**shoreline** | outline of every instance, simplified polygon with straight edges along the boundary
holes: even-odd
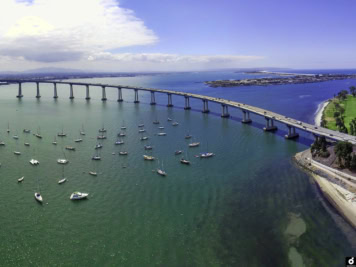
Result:
[[[324,101],[319,104],[317,109],[315,113],[314,121],[315,125],[320,126],[321,126],[322,116],[323,118],[323,113],[328,104],[329,104],[330,100],[325,100],[327,101]]]
[[[356,228],[356,183],[354,184],[347,179],[347,178],[337,174],[330,172],[327,168],[323,168],[322,164],[314,164],[311,156],[310,149],[297,153],[292,159],[311,176],[328,202],[330,203],[351,227],[355,230]]]

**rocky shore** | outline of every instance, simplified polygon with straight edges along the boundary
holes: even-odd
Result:
[[[249,86],[262,86],[275,85],[296,84],[313,83],[330,81],[335,80],[356,79],[356,74],[318,74],[314,75],[298,75],[287,77],[263,78],[252,79],[234,80],[226,80],[208,81],[204,82],[211,87],[226,87]]]
[[[314,180],[329,203],[332,204],[342,217],[356,230],[356,177],[353,177],[348,174],[345,174],[335,169],[331,168],[312,159],[310,150],[311,149],[295,154],[294,161],[305,170],[310,173]]]

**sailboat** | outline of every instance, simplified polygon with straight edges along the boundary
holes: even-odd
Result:
[[[185,136],[185,139],[190,139],[192,137],[188,132]]]
[[[179,123],[175,121],[175,122],[172,123],[172,126],[178,126],[179,124]]]
[[[40,133],[40,127],[38,127],[37,133],[35,135],[36,137],[42,139],[42,135]]]
[[[126,130],[125,121],[123,121],[123,123],[121,127],[121,130]]]
[[[5,142],[1,141],[0,142],[0,146],[5,146]]]
[[[91,171],[89,171],[89,174],[93,176],[97,176],[97,172]]]
[[[98,130],[100,131],[98,132],[103,133],[107,131],[104,127],[104,124],[103,127]]]
[[[155,157],[147,155],[143,155],[144,160],[151,161],[155,160]]]
[[[8,121],[7,133],[10,133],[9,123]]]
[[[23,129],[23,133],[30,133],[32,131],[29,129]]]
[[[24,176],[22,176],[22,177],[18,179],[18,183],[20,183],[24,180]]]
[[[98,143],[95,147],[95,149],[100,149],[104,146],[102,144]]]
[[[163,169],[163,160],[162,162],[162,167],[161,168],[157,168],[157,173],[162,176],[166,176],[167,174]]]
[[[172,119],[168,117],[167,120],[168,121],[172,121]]]
[[[152,150],[152,146],[150,145],[145,145],[144,148],[146,150]]]
[[[117,135],[120,137],[123,137],[127,135],[123,132],[121,132]]]
[[[93,155],[92,160],[101,160],[101,157],[99,155],[97,149],[96,152],[94,156]]]
[[[120,145],[124,144],[124,141],[122,140],[117,140],[115,143],[115,145]]]
[[[52,143],[53,145],[57,145],[57,142],[56,137],[55,135],[54,140]]]
[[[159,124],[160,122],[156,119],[157,120],[153,121],[153,124]]]
[[[16,151],[14,151],[14,154],[17,155],[21,155],[21,152],[17,150],[18,146],[18,139],[17,141],[18,137],[17,136],[16,143]]]
[[[73,200],[78,200],[82,199],[87,198],[88,194],[89,195],[88,193],[75,192],[71,194],[70,199]]]
[[[18,140],[19,139],[17,131],[16,130],[16,134],[14,136],[13,134],[13,139]]]
[[[64,133],[63,126],[62,128],[62,132],[57,134],[58,137],[66,137],[66,135],[68,134]]]
[[[80,135],[85,135],[84,126],[82,124],[82,128],[80,132]]]
[[[190,161],[188,160],[188,155],[186,152],[186,157],[187,159],[186,159],[183,157],[181,157],[180,161],[181,163],[186,165],[190,165]]]
[[[62,164],[66,164],[70,162],[66,159],[66,156],[63,150],[62,150],[64,157],[64,159],[57,159],[57,163]]]
[[[61,178],[58,182],[58,184],[62,184],[68,180],[64,177],[64,165],[62,168],[62,180]]]
[[[215,154],[211,152],[204,152],[206,153],[200,153],[199,156],[201,158],[208,158],[214,156]],[[208,151],[208,141],[207,143],[207,151]]]
[[[79,136],[78,138],[73,141],[75,142],[79,143],[77,142],[82,142],[83,140],[80,136],[81,135],[81,131],[79,131]]]

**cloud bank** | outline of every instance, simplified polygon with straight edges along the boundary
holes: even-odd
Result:
[[[0,21],[0,64],[6,66],[10,66],[14,69],[16,64],[25,67],[42,67],[47,65],[75,67],[95,69],[95,65],[104,70],[123,71],[125,67],[130,67],[130,71],[143,67],[157,70],[161,69],[170,70],[189,68],[197,69],[209,65],[229,67],[258,60],[262,57],[252,56],[220,55],[186,55],[155,53],[127,53],[115,54],[110,51],[126,47],[153,45],[158,42],[159,38],[152,30],[147,27],[141,19],[137,18],[132,10],[120,7],[117,1],[113,0],[0,0],[0,7],[1,12]]]

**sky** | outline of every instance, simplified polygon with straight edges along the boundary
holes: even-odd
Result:
[[[136,71],[184,71],[213,70],[231,68],[258,68],[269,67],[307,69],[331,69],[356,68],[356,0],[327,1],[323,0],[273,0],[267,1],[251,0],[56,0],[0,0],[0,71],[19,71],[38,68],[55,67],[97,71],[129,72]]]

